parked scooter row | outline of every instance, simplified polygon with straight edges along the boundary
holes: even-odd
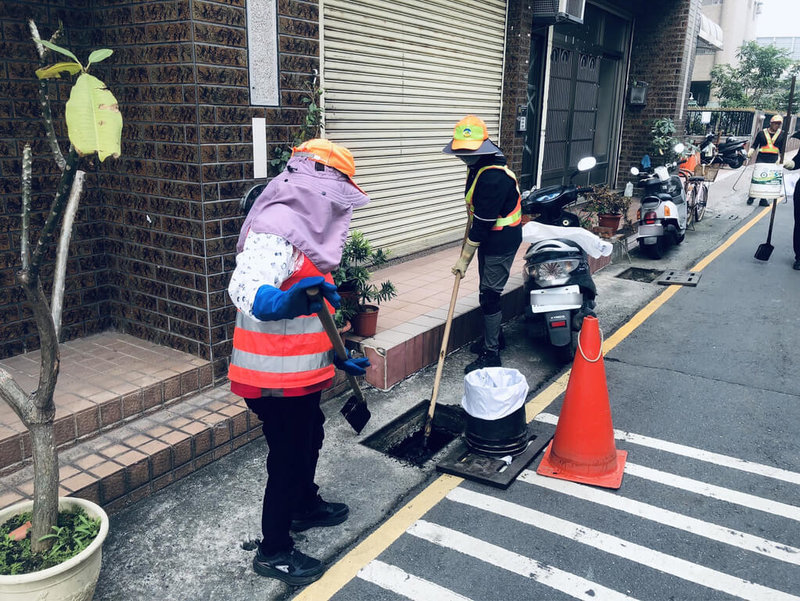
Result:
[[[596,288],[589,269],[588,255],[598,256],[611,254],[611,244],[580,227],[580,217],[564,209],[581,195],[592,192],[593,188],[575,186],[572,182],[576,174],[592,169],[596,164],[595,157],[586,157],[579,162],[567,185],[557,185],[523,192],[522,209],[524,214],[537,216],[523,227],[523,241],[531,243],[524,257],[525,262],[523,274],[524,288],[529,300],[527,315],[533,336],[546,338],[553,347],[558,359],[563,362],[572,360],[576,351],[577,337],[585,316],[594,314]]]
[[[744,137],[727,137],[725,142],[715,145],[713,141],[716,135],[714,132],[709,132],[699,146],[702,164],[713,165],[727,165],[733,169],[737,169],[743,165],[747,159],[747,154],[744,148],[748,138]]]

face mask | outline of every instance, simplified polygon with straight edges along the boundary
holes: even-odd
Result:
[[[463,161],[467,166],[471,166],[480,161],[481,155],[457,155],[459,159]]]

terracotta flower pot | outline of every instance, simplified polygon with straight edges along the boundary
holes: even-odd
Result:
[[[618,230],[622,216],[621,214],[598,214],[598,219],[600,227],[605,227],[610,228],[616,231]]]
[[[375,335],[377,328],[377,323],[379,307],[374,305],[362,305],[360,310],[352,319],[353,330],[356,335],[364,337],[370,337]]]

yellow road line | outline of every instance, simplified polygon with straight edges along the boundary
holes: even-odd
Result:
[[[328,569],[322,578],[308,586],[293,599],[297,601],[327,601],[357,575],[360,569],[376,558],[406,531],[412,525],[437,504],[452,490],[463,482],[463,478],[449,475],[441,475],[364,540]],[[631,333],[680,289],[680,285],[671,285],[637,313],[604,342],[603,354],[607,353]],[[526,404],[526,421],[530,421],[560,395],[566,388],[572,370],[568,370]],[[767,208],[737,231],[730,238],[697,264],[691,271],[701,271],[769,212]]]

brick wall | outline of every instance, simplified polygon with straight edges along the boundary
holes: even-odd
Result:
[[[38,86],[34,71],[39,65],[38,55],[31,40],[27,19],[34,19],[42,36],[47,40],[61,21],[65,24],[65,35],[58,43],[73,50],[80,57],[85,57],[91,23],[86,17],[90,0],[51,0],[7,1],[0,3],[0,132],[0,358],[37,348],[39,344],[29,310],[23,307],[24,296],[15,281],[15,273],[20,267],[21,160],[24,144],[31,143],[33,155],[32,208],[32,241],[34,241],[48,211],[57,184],[59,172],[47,143],[39,109]],[[107,266],[103,252],[103,230],[100,211],[100,198],[94,189],[96,181],[92,164],[86,164],[86,187],[74,227],[67,270],[62,333],[65,340],[100,331],[108,326],[108,290],[105,285]],[[62,117],[69,86],[64,83],[49,86],[53,111],[58,120]],[[52,274],[53,251],[48,258],[42,272],[46,291]],[[68,143],[61,139],[62,152],[66,152]],[[57,133],[64,136],[65,129],[59,125]]]
[[[685,112],[688,101],[689,90],[688,79],[692,71],[701,10],[701,0],[677,0],[660,3],[657,11],[651,6],[640,7],[636,16],[631,54],[629,81],[635,80],[648,82],[647,105],[642,107],[629,105],[626,100],[623,122],[618,178],[622,182],[629,178],[628,171],[631,165],[638,163],[650,144],[650,131],[653,121],[660,118],[673,118],[679,135],[684,130]]]
[[[0,223],[5,226],[0,238],[0,358],[38,347],[33,326],[25,312],[12,276],[18,260],[19,162],[23,138],[35,137],[37,157],[46,157],[40,126],[33,115],[35,52],[25,29],[25,18],[32,10],[47,36],[60,17],[70,36],[64,44],[84,55],[89,48],[109,47],[115,54],[94,69],[117,97],[124,119],[122,157],[104,162],[88,179],[72,250],[64,317],[66,338],[81,336],[111,327],[215,361],[215,377],[224,376],[235,314],[225,292],[234,261],[235,241],[243,219],[237,203],[253,182],[250,123],[253,117],[266,117],[268,150],[285,144],[306,114],[301,92],[319,66],[317,1],[285,0],[278,1],[280,107],[250,107],[245,0],[189,0],[112,2],[108,0],[56,1],[49,2],[10,0],[2,4],[4,54],[0,61],[0,174]],[[55,179],[37,179],[34,206],[39,215],[48,206]]]

